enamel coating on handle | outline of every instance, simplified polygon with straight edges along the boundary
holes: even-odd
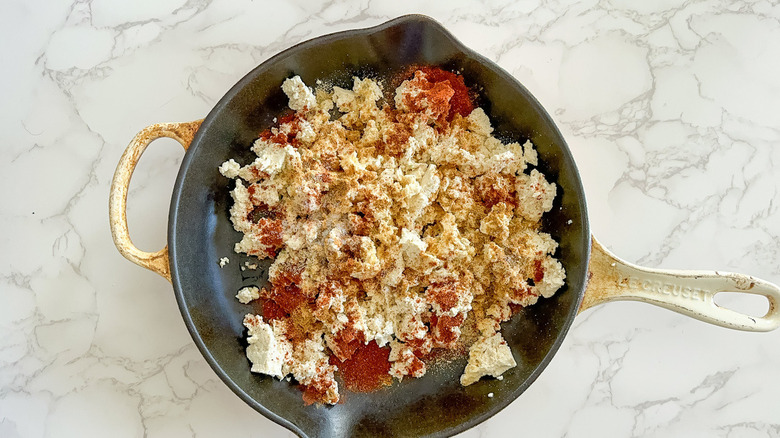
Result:
[[[611,253],[593,237],[591,258],[589,264],[589,280],[579,312],[599,304],[619,300],[633,300],[651,303],[706,322],[733,329],[762,332],[776,329],[780,324],[780,288],[773,284],[747,275],[712,271],[680,271],[649,269],[631,264],[620,259]],[[761,295],[767,298],[770,308],[764,316],[755,317],[717,305],[714,301],[714,295],[721,292],[734,292]]]
[[[120,253],[129,260],[141,266],[151,270],[171,281],[167,244],[161,251],[154,252],[148,252],[138,249],[132,242],[130,238],[127,224],[126,209],[128,189],[133,172],[140,158],[150,143],[159,138],[166,137],[177,141],[187,150],[203,120],[198,120],[193,122],[183,123],[165,123],[148,126],[137,134],[130,143],[120,159],[112,181],[109,200],[109,219],[113,240]]]

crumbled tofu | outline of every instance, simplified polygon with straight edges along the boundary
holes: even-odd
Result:
[[[555,183],[548,183],[542,174],[534,168],[529,175],[524,175],[519,176],[515,187],[518,199],[522,199],[525,201],[518,204],[517,209],[519,214],[525,218],[532,221],[539,221],[544,213],[551,210],[554,199],[556,195],[556,187]]]
[[[254,144],[252,149],[257,155],[256,160],[251,164],[242,170],[239,174],[244,180],[253,180],[257,178],[253,177],[258,174],[264,174],[268,176],[273,176],[281,171],[283,167],[288,154],[293,154],[294,152],[259,138]]]
[[[469,350],[469,360],[464,372],[460,379],[461,383],[465,386],[471,385],[484,376],[488,376],[498,377],[507,370],[517,365],[509,347],[502,337],[499,333],[496,333],[489,337],[482,337],[475,342]]]
[[[564,285],[565,273],[563,267],[559,261],[551,257],[548,256],[541,260],[540,268],[544,271],[544,275],[538,286],[538,288],[540,295],[546,298],[550,297],[559,289]]]
[[[305,340],[300,347],[294,349],[292,343],[287,336],[288,327],[284,321],[274,320],[269,324],[264,321],[262,316],[247,314],[244,318],[244,325],[248,330],[248,346],[246,350],[247,357],[252,364],[250,371],[275,377],[281,380],[287,378],[291,375],[304,385],[319,385],[323,390],[323,401],[334,405],[338,400],[338,385],[334,379],[334,367],[328,363],[328,359],[324,352],[325,346],[321,333]]]
[[[301,111],[307,108],[312,108],[316,106],[316,100],[314,95],[310,89],[305,85],[299,76],[295,76],[292,78],[288,79],[283,82],[282,87],[283,92],[289,97],[289,107],[296,111]]]
[[[241,168],[240,164],[238,164],[234,159],[230,159],[223,163],[219,168],[220,173],[224,176],[228,178],[236,178],[238,175]]]
[[[219,265],[221,268],[227,265],[229,262],[230,261],[228,257],[221,257],[219,261]]]
[[[247,304],[252,301],[260,298],[260,291],[258,287],[252,286],[248,286],[239,290],[236,296],[239,302],[243,304]]]
[[[500,324],[508,320],[517,309],[553,295],[565,282],[565,271],[555,256],[558,243],[540,229],[540,217],[551,209],[558,189],[533,167],[539,161],[533,143],[505,143],[494,137],[490,119],[482,108],[450,110],[458,92],[455,82],[433,82],[434,73],[418,70],[411,79],[403,81],[386,103],[381,83],[369,78],[353,78],[352,88],[308,88],[298,75],[284,81],[282,88],[294,113],[279,119],[250,146],[257,158],[243,168],[232,158],[218,168],[224,176],[235,179],[230,217],[235,229],[243,234],[234,251],[272,260],[267,288],[242,288],[235,297],[244,304],[260,298],[285,309],[286,316],[266,322],[258,315],[247,315],[244,322],[250,332],[248,353],[253,371],[296,381],[305,386],[304,399],[332,404],[340,400],[334,376],[354,352],[375,344],[389,355],[389,374],[398,379],[423,376],[428,371],[427,355],[435,348],[469,351],[469,361],[460,382],[468,386],[486,374],[497,377],[516,364],[500,333]],[[256,269],[247,262],[241,268]],[[330,354],[340,361],[332,365]]]
[[[487,137],[493,132],[493,128],[487,115],[482,108],[476,108],[471,112],[467,118],[469,125],[471,131],[477,134]]]
[[[426,252],[427,247],[427,243],[421,240],[420,236],[404,228],[401,231],[401,237],[399,241],[405,265],[411,268],[419,271],[425,275],[429,273],[440,264],[440,260],[432,255]]]
[[[281,379],[288,373],[283,370],[287,357],[292,356],[292,346],[278,330],[275,331],[270,325],[264,322],[262,316],[250,315],[245,315],[244,324],[248,331],[248,339],[247,356],[252,364],[251,371],[274,376]]]

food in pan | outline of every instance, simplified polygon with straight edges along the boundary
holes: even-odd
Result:
[[[542,215],[551,209],[557,188],[536,169],[538,156],[532,143],[505,143],[494,137],[490,121],[483,109],[474,107],[474,97],[461,76],[435,67],[419,67],[387,96],[381,82],[356,76],[351,89],[321,85],[313,91],[296,75],[281,84],[292,112],[276,120],[275,126],[260,134],[251,147],[257,158],[244,166],[231,158],[218,168],[224,176],[235,179],[230,216],[235,229],[244,234],[234,251],[272,260],[268,284],[256,293],[240,292],[238,298],[255,306],[255,311],[245,316],[249,344],[246,351],[253,372],[295,380],[302,386],[304,402],[334,404],[340,399],[337,375],[349,391],[372,391],[404,377],[421,377],[436,358],[469,355],[460,383],[468,386],[484,376],[497,376],[517,365],[499,327],[517,311],[555,293],[564,283],[565,271],[555,256],[557,241],[539,229]]]

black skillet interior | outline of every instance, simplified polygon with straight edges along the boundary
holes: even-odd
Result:
[[[422,15],[404,16],[373,28],[342,32],[317,38],[290,48],[258,66],[232,88],[205,119],[183,161],[174,189],[169,220],[169,247],[173,283],[180,310],[193,339],[215,372],[239,397],[267,417],[302,436],[448,436],[465,430],[490,417],[515,399],[535,380],[554,354],[575,317],[585,285],[590,242],[584,195],[579,176],[567,145],[548,114],[523,86],[493,63],[463,46],[438,23]],[[268,263],[256,272],[239,268],[249,258],[236,255],[232,249],[241,236],[233,230],[228,216],[231,182],[219,174],[217,167],[230,157],[239,157],[245,164],[250,158],[249,146],[255,138],[286,110],[287,100],[280,88],[282,80],[297,74],[310,86],[318,79],[348,87],[353,75],[389,79],[412,64],[437,66],[462,73],[467,84],[479,92],[481,105],[490,116],[500,137],[515,141],[533,140],[541,157],[540,170],[558,184],[559,192],[553,211],[545,216],[544,229],[560,242],[559,256],[567,272],[567,285],[554,296],[520,312],[502,329],[519,365],[504,374],[504,380],[487,379],[465,388],[458,381],[466,360],[434,368],[422,379],[407,379],[372,394],[344,393],[342,403],[332,407],[304,406],[297,385],[250,373],[245,353],[243,314],[254,311],[251,305],[242,305],[233,297],[243,285],[264,285]],[[220,257],[229,257],[230,263],[222,269],[218,264]]]

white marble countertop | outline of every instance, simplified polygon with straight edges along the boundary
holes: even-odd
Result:
[[[425,13],[440,21],[464,43],[498,63],[525,84],[556,119],[576,158],[588,197],[593,234],[626,260],[653,267],[741,271],[780,284],[780,5],[767,1],[560,1],[420,2],[394,1],[296,2],[176,0],[134,2],[13,0],[2,4],[1,130],[0,181],[2,185],[0,279],[0,437],[238,436],[288,437],[292,434],[249,408],[218,379],[190,340],[168,281],[121,258],[111,240],[107,216],[108,187],[119,157],[133,134],[150,123],[200,119],[236,81],[264,59],[302,40],[339,30],[371,26],[408,12]],[[529,390],[502,412],[461,436],[515,436],[518,431],[532,437],[780,437],[780,331],[758,334],[727,330],[641,303],[612,303],[580,315],[548,368]],[[131,184],[129,216],[132,237],[141,249],[156,250],[164,245],[169,197],[183,151],[173,140],[162,140],[146,153]],[[761,301],[745,304],[752,310],[761,309]]]

